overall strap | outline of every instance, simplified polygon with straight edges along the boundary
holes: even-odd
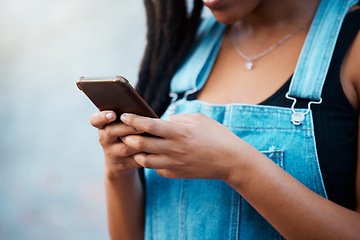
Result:
[[[300,55],[287,95],[290,99],[299,98],[321,102],[321,94],[332,56],[340,29],[345,16],[351,7],[359,1],[357,0],[321,0],[302,49]]]

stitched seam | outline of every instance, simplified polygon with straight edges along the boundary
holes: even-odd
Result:
[[[315,192],[317,192],[318,194],[317,180],[313,164],[313,158],[311,156],[311,148],[314,148],[310,145],[314,145],[312,144],[311,143],[311,139],[313,138],[309,137],[311,138],[307,141],[308,149],[308,158],[310,163],[310,167],[313,175],[314,180],[314,184]]]
[[[236,191],[235,190],[231,190],[233,191],[233,199],[231,221],[231,226],[230,239],[238,240],[236,239],[238,239],[240,223],[240,213],[239,215],[240,209],[240,197]]]
[[[316,177],[315,182],[317,193],[320,194],[320,192],[322,196],[326,196],[326,190],[323,184],[323,180],[321,174],[321,170],[317,156],[316,152],[317,150],[315,146],[316,142],[314,138],[314,136],[312,132],[310,132],[310,137],[311,143],[315,143],[314,144],[310,144],[312,148],[314,162],[310,161],[312,162],[312,166],[313,167],[318,171],[315,171],[314,176]],[[315,163],[315,166],[313,166],[314,165]],[[310,142],[309,140],[308,142]]]
[[[237,205],[236,203],[236,216],[235,233],[235,239],[237,240],[239,239],[239,235],[240,219],[240,210],[241,200],[240,202],[241,198],[239,194],[238,193],[238,192],[234,191],[234,193]]]
[[[157,200],[153,197],[156,195],[158,195],[157,190],[158,192],[159,187],[156,187],[152,189],[157,192],[154,193],[156,194],[152,194],[152,202],[154,205],[153,209],[152,210],[152,238],[155,239],[159,239],[156,236],[156,235],[158,231],[156,231],[156,220],[158,220],[159,219],[158,214],[159,216],[158,206],[158,202],[154,202]],[[157,185],[157,179],[155,179],[153,183],[155,185]],[[156,175],[155,177],[157,177]],[[154,212],[155,210],[155,214]]]
[[[184,180],[181,180],[181,185],[179,201],[179,236],[178,234],[179,238],[177,239],[182,240],[183,238],[183,233],[184,225],[183,227],[184,222],[183,221],[183,202],[184,186]]]
[[[255,129],[264,130],[268,129],[269,130],[277,130],[294,131],[308,131],[312,129],[304,128],[289,128],[273,127],[248,127],[232,126],[227,127],[230,129],[234,128],[235,129],[249,129],[253,130]]]
[[[179,240],[185,240],[186,238],[186,216],[186,198],[187,194],[186,189],[187,191],[187,185],[188,181],[186,179],[182,179],[180,194],[179,205]]]
[[[217,112],[225,112],[229,110],[236,112],[238,111],[240,112],[247,111],[245,112],[262,113],[291,113],[291,108],[278,106],[260,105],[244,104],[236,103],[232,103],[220,105],[213,104],[202,102],[198,102],[198,100],[186,100],[185,102],[181,104],[182,106],[187,103],[187,104],[191,104],[195,105],[198,109],[208,109]],[[301,111],[307,111],[307,109],[305,108],[299,108],[296,110]],[[177,105],[180,106],[180,104]],[[173,103],[174,104],[177,102]]]
[[[233,239],[233,231],[234,225],[233,227],[234,216],[235,212],[234,214],[235,208],[235,195],[233,191],[232,204],[232,209],[230,223],[230,240]]]

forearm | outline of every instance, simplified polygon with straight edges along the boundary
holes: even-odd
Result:
[[[128,240],[144,239],[144,198],[142,182],[141,182],[138,171],[133,171],[121,177],[110,177],[106,176],[105,182],[106,186],[108,221],[111,239],[115,240],[119,239],[124,240],[130,239]]]
[[[263,155],[252,148],[246,157],[251,157],[251,165],[246,166],[246,169],[235,168],[227,180],[228,184],[236,190],[266,219],[287,239],[359,239],[360,235],[360,213],[346,209],[320,196],[307,188]]]

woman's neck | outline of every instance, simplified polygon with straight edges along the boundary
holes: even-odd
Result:
[[[273,29],[278,27],[282,28],[285,26],[297,26],[305,24],[311,21],[315,13],[320,0],[305,0],[301,1],[295,0],[263,0],[250,14],[244,17],[242,21],[245,26],[249,27],[255,31],[258,29],[269,28]]]

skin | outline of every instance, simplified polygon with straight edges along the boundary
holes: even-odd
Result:
[[[130,240],[143,239],[144,219],[144,204],[143,187],[139,177],[137,169],[140,167],[133,159],[132,155],[140,152],[139,151],[129,147],[122,142],[119,137],[127,135],[137,134],[141,132],[122,123],[112,123],[116,117],[115,112],[106,111],[102,112],[97,112],[92,115],[90,121],[93,126],[99,129],[99,141],[104,150],[105,160],[105,183],[107,199],[108,222],[111,239],[119,239]]]
[[[93,126],[99,129],[99,140],[105,152],[105,171],[110,232],[112,239],[143,239],[144,222],[143,191],[137,170],[140,166],[157,170],[159,175],[170,178],[189,178],[220,179],[227,183],[237,191],[287,239],[358,239],[360,235],[360,152],[358,153],[357,182],[357,211],[352,211],[342,207],[312,192],[247,143],[235,135],[227,128],[215,121],[200,114],[182,114],[171,116],[168,121],[143,117],[131,114],[122,114],[120,123],[113,123],[116,116],[112,111],[93,113],[90,121]],[[229,39],[232,29],[228,29],[212,72],[197,99],[212,103],[228,103],[232,102],[256,104],[269,97],[287,80],[294,70],[296,62],[308,29],[296,35],[267,55],[256,61],[253,71],[247,71],[244,66],[244,61],[235,52]],[[245,54],[252,56],[261,52],[289,33],[309,22],[314,14],[318,1],[242,0],[225,0],[218,7],[211,9],[217,20],[223,23],[230,24],[241,20],[242,32],[237,38],[238,48],[246,50]],[[345,94],[355,109],[359,109],[360,77],[360,33],[352,45],[343,62],[341,70],[341,81]],[[140,136],[140,132],[148,132],[163,138],[155,138]],[[210,141],[221,137],[222,141]]]

